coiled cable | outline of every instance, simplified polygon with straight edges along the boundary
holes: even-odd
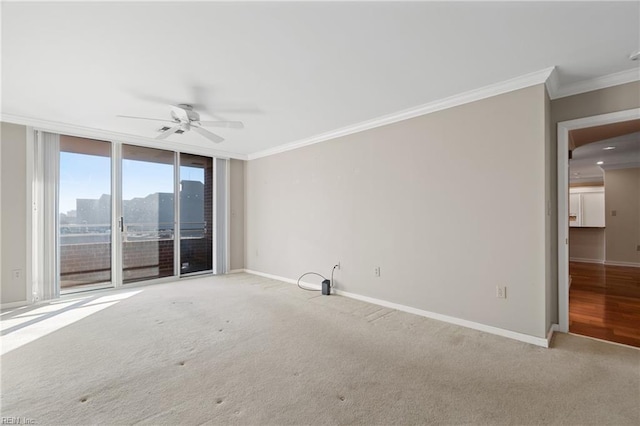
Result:
[[[327,280],[324,276],[319,273],[315,272],[306,272],[299,277],[297,281],[297,286],[301,289],[308,291],[321,291],[321,289],[314,289],[305,287],[300,284],[301,279],[306,276],[309,275],[315,275],[320,277],[324,280]],[[334,280],[333,278],[335,269],[339,267],[340,266],[336,264],[333,268],[331,274],[331,276],[330,287],[334,288]]]

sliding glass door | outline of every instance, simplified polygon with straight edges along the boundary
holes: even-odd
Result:
[[[60,135],[58,203],[58,238],[59,284],[61,290],[78,289],[112,285],[112,271],[111,240],[112,236],[111,215],[112,210],[111,171],[112,164],[111,143],[87,139]]]
[[[78,291],[126,284],[139,281],[221,271],[215,267],[220,227],[214,220],[222,217],[219,213],[214,216],[214,196],[225,197],[214,178],[216,163],[213,158],[152,148],[52,134],[47,134],[52,142],[44,145],[52,147],[53,156],[59,158],[49,160],[57,183],[44,191],[58,196],[47,198],[51,211],[47,217],[55,215],[56,230],[52,239],[56,253],[45,269],[53,271],[53,297],[60,292]],[[225,208],[226,204],[223,199],[219,208]]]
[[[122,279],[124,283],[175,275],[175,206],[174,202],[175,162],[175,152],[129,145],[122,145],[122,217],[120,225],[122,238]]]
[[[212,271],[213,267],[212,249],[213,245],[213,162],[212,158],[188,154],[180,154],[180,271],[181,275],[199,272]]]

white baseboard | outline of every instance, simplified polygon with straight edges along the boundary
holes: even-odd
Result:
[[[580,258],[576,258],[571,257],[570,256],[569,261],[573,262],[584,263],[605,264],[603,259],[598,259]]]
[[[374,298],[340,290],[333,288],[332,293],[381,306],[441,321],[508,338],[547,348],[549,347],[550,337],[537,337],[496,327],[428,311],[379,299]],[[246,269],[245,268],[244,272],[263,277],[289,283],[296,284],[297,281],[288,278]],[[320,289],[320,285],[300,282],[307,287],[316,289]]]
[[[550,347],[550,344],[554,333],[558,331],[559,331],[559,325],[557,324],[551,324],[551,325],[547,334],[547,346],[545,347]]]
[[[605,261],[604,264],[608,266],[616,266],[635,267],[639,267],[640,269],[640,263],[632,262],[627,262],[609,261]]]
[[[297,280],[261,272],[247,269],[242,270],[247,273],[275,280],[293,284],[297,284],[298,282]],[[321,289],[321,285],[300,281],[300,284],[308,288],[320,291]],[[333,289],[332,292],[336,292]]]
[[[548,340],[545,338],[536,337],[471,321],[432,312],[404,305],[347,292],[337,289],[336,294],[382,306],[417,315],[481,331],[500,336],[509,338],[544,347],[548,347]]]
[[[640,267],[640,263],[634,262],[611,261],[607,261],[598,259],[578,258],[571,257],[569,260],[571,262],[583,263],[602,264],[609,266],[615,266],[636,267]]]
[[[229,274],[233,274],[245,272],[245,270],[243,269],[232,269],[234,270],[230,270],[226,273]]]
[[[20,307],[29,305],[31,303],[27,301],[17,301],[19,302],[15,302],[5,303],[0,305],[0,309],[5,310],[3,309],[8,309]]]

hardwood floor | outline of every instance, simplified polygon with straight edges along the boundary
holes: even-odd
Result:
[[[612,266],[597,264],[570,262],[569,268],[572,279],[569,295],[569,332],[625,344],[640,347],[640,268]]]

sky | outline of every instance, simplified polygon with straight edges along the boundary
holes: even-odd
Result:
[[[103,194],[111,194],[111,159],[107,157],[66,152],[60,152],[60,173],[59,212],[64,213],[76,209],[76,198],[97,199]],[[154,163],[132,160],[123,160],[123,199],[128,200],[137,197],[144,197],[150,194],[158,192],[173,193],[173,165]],[[180,167],[181,180],[198,180],[204,183],[204,169],[189,167]]]

